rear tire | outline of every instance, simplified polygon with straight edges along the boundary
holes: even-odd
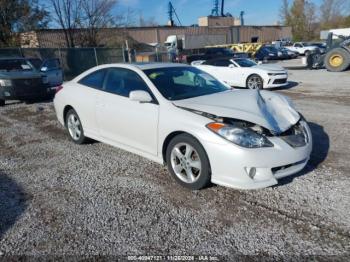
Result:
[[[326,54],[325,59],[325,67],[326,67],[328,71],[335,72],[341,72],[346,70],[350,65],[350,54],[345,50],[341,48],[336,48],[332,50],[331,50]]]
[[[5,100],[1,99],[0,100],[0,107],[5,106]]]
[[[177,182],[184,187],[188,188],[192,190],[198,190],[204,188],[210,184],[211,176],[211,172],[209,160],[205,151],[202,145],[193,137],[187,134],[180,134],[172,139],[167,147],[166,154],[166,161],[168,169],[170,173]]]
[[[71,140],[75,143],[78,144],[84,144],[87,140],[87,139],[84,134],[84,131],[82,126],[81,121],[78,115],[74,109],[70,109],[67,113],[65,118],[65,122],[67,130]]]
[[[263,89],[263,80],[259,75],[255,74],[248,76],[246,83],[246,87],[249,89]]]

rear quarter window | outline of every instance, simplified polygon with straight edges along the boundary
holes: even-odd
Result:
[[[106,73],[106,70],[104,69],[96,71],[92,73],[91,73],[80,80],[78,83],[85,86],[93,88],[102,90],[105,77]]]

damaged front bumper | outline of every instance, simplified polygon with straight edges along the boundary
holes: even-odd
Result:
[[[312,142],[311,131],[305,122],[305,131],[307,132],[308,140],[304,146],[294,147],[289,144],[281,137],[268,137],[275,147],[254,149],[243,148],[228,142],[224,144],[208,143],[203,144],[209,157],[212,171],[212,182],[219,185],[241,189],[257,189],[272,186],[278,184],[278,179],[294,174],[302,170],[306,165],[310,157],[312,146]]]

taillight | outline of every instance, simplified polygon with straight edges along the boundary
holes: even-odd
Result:
[[[61,89],[62,91],[63,87],[61,84],[59,87],[58,85],[55,89],[55,93],[57,94]]]

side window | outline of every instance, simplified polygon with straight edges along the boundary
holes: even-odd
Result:
[[[294,46],[299,48],[303,46],[300,44],[294,44],[296,45]]]
[[[145,91],[149,92],[151,94],[146,84],[140,76],[135,72],[127,69],[119,68],[111,68],[108,73],[106,82],[105,87],[105,91],[125,97],[129,97],[130,92],[138,90]]]
[[[49,59],[45,61],[43,66],[49,68],[47,69],[52,70],[60,68],[60,64],[58,59]]]
[[[103,69],[94,72],[86,76],[78,82],[81,84],[89,87],[98,89],[102,89],[106,71],[107,70]]]

